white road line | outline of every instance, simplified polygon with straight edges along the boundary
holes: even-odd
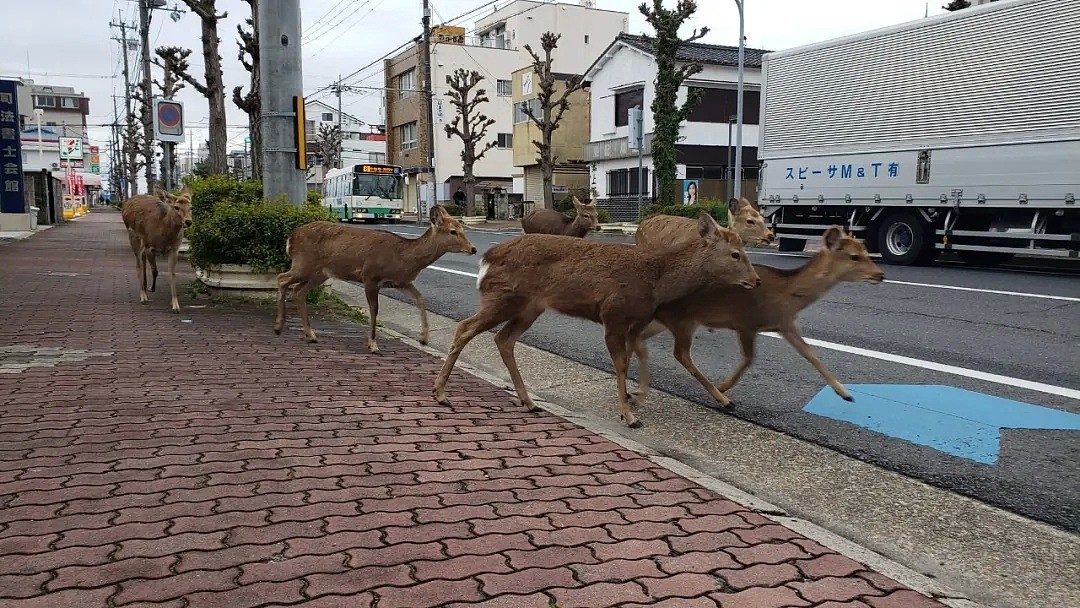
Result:
[[[885,283],[952,290],[975,292],[1024,297],[1065,301],[1072,302],[1080,302],[1080,297],[1073,297],[1010,291],[966,287],[936,284],[932,284],[892,280],[886,279]]]
[[[1019,388],[1080,400],[1080,390],[1063,387],[975,370],[878,351],[810,338],[804,338],[807,343],[818,347],[900,364],[989,382]],[[429,266],[428,269],[469,277],[477,278],[479,274],[436,266]],[[782,339],[780,335],[774,332],[763,332],[761,335]]]

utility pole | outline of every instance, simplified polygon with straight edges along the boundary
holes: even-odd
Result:
[[[123,184],[126,174],[126,166],[123,153],[120,148],[120,137],[119,133],[120,129],[119,115],[116,102],[118,97],[113,94],[114,121],[112,125],[112,151],[110,161],[110,180],[115,187],[115,194],[118,200],[125,200]],[[119,176],[116,175],[119,170]]]
[[[739,30],[737,100],[737,113],[735,161],[735,173],[734,198],[741,198],[742,182],[742,140],[744,112],[743,108],[744,86],[744,9],[743,5],[745,0],[735,0],[739,14]]]
[[[154,172],[153,135],[153,121],[152,110],[153,104],[152,79],[149,44],[150,14],[149,0],[138,0],[139,8],[142,70],[141,93],[143,100],[141,111],[141,118],[144,130],[143,153],[146,164],[145,171],[148,193],[153,191]]]
[[[260,128],[263,139],[263,192],[266,199],[275,199],[284,194],[293,205],[302,206],[306,201],[306,158],[305,125],[303,119],[303,93],[301,43],[301,17],[299,0],[262,0],[258,3],[259,43],[261,74],[260,90],[261,102],[261,115]]]
[[[428,127],[427,139],[429,174],[427,203],[433,206],[436,202],[435,146],[433,109],[434,97],[432,85],[430,28],[431,10],[429,0],[423,0],[423,15],[422,19],[423,31],[422,41],[424,58],[424,88],[426,99],[426,120]],[[417,223],[425,222],[427,208],[421,209],[418,204],[417,215]]]
[[[340,74],[335,87],[335,91],[337,96],[337,119],[338,135],[340,139],[336,156],[336,168],[341,169],[343,166],[343,136],[342,101],[342,82]]]
[[[130,74],[128,52],[127,29],[129,26],[119,19],[119,23],[110,22],[110,26],[119,28],[121,32],[121,37],[112,39],[121,43],[121,52],[123,60],[124,93],[125,103],[125,123],[130,122],[133,118],[133,113],[131,109],[131,91]],[[130,180],[127,171],[126,161],[122,164],[125,168],[124,176],[125,190],[126,196],[130,196],[138,193],[137,182],[134,180]]]

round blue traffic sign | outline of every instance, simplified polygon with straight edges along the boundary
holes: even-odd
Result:
[[[178,126],[181,120],[181,114],[177,106],[170,104],[160,104],[158,110],[158,118],[161,125],[167,127],[174,127]]]

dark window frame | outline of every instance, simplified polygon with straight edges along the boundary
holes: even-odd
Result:
[[[628,126],[629,122],[629,109],[636,106],[641,106],[644,111],[644,86],[641,86],[617,92],[614,97],[614,121],[616,127]]]

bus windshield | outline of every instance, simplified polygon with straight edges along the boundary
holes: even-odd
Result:
[[[400,176],[389,175],[356,174],[354,180],[353,196],[376,196],[387,199],[397,199],[402,197],[402,189],[401,185],[403,180]]]

